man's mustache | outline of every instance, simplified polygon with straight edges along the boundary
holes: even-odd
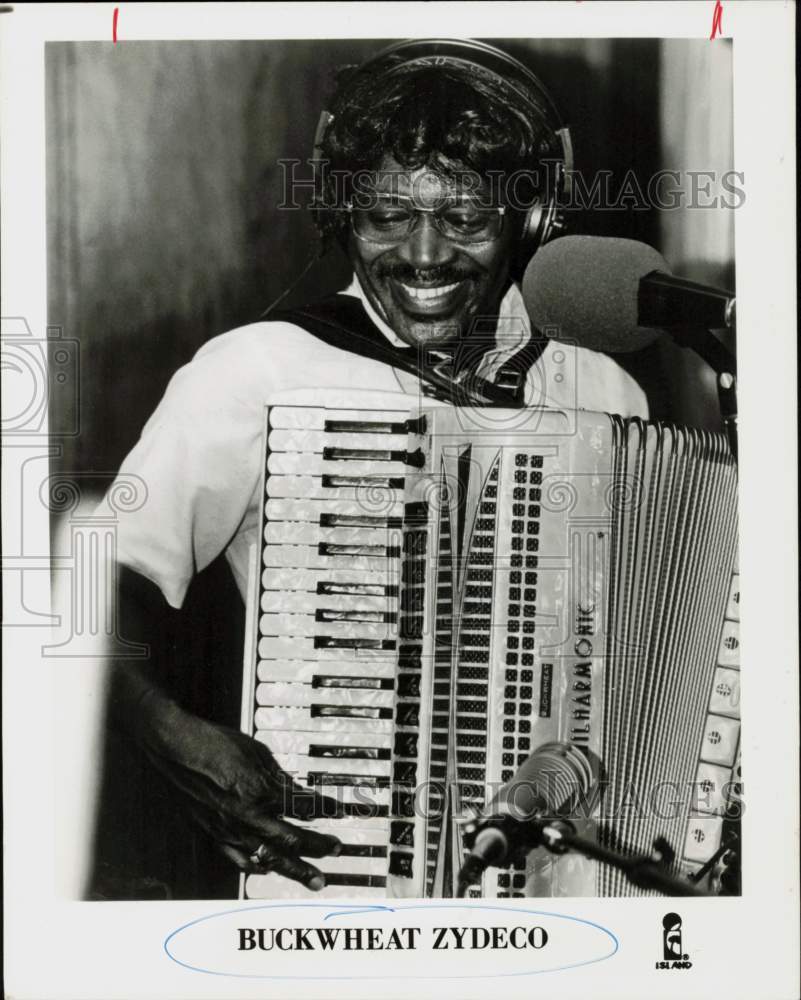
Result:
[[[451,284],[477,277],[473,270],[453,264],[441,265],[428,268],[415,268],[403,262],[382,263],[377,269],[380,277],[384,278],[388,277],[408,284],[433,286]]]

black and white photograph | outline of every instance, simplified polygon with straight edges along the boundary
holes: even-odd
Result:
[[[488,31],[484,4],[380,5],[327,5],[350,14],[328,37],[313,22],[326,5],[276,4],[293,29],[241,30],[246,9],[267,19],[270,5],[232,5],[232,24],[210,3],[200,30],[182,30],[143,6],[82,5],[99,23],[45,35],[32,100],[39,109],[35,259],[41,263],[37,312],[3,293],[5,473],[4,633],[36,650],[48,695],[36,708],[37,679],[15,674],[4,714],[6,750],[41,726],[47,896],[86,929],[116,919],[145,958],[129,983],[112,983],[112,948],[84,980],[14,996],[325,996],[410,995],[484,996],[489,989],[561,988],[567,995],[625,995],[616,961],[661,995],[702,995],[733,951],[724,936],[758,895],[797,885],[798,863],[789,859],[797,780],[783,800],[764,740],[788,740],[787,771],[797,766],[797,653],[792,653],[794,534],[783,551],[758,541],[773,494],[791,511],[795,495],[764,479],[770,449],[777,469],[791,439],[764,437],[768,411],[792,412],[795,291],[790,209],[772,247],[757,248],[748,226],[766,227],[770,161],[749,172],[743,142],[744,31],[725,28],[763,8],[782,24],[781,4],[696,3],[696,34],[671,27],[668,4],[523,4]],[[757,339],[775,360],[773,384],[755,384]],[[764,622],[767,558],[775,559],[775,619]],[[4,796],[24,801],[25,770],[17,757]],[[15,229],[14,170],[5,169],[3,211]],[[774,997],[791,996],[792,973],[777,961]],[[649,7],[661,27],[635,31],[620,8],[642,18]],[[760,282],[783,291],[760,313]],[[536,7],[553,17],[551,34],[537,26]],[[761,872],[777,826],[782,847]],[[793,186],[783,158],[775,183]]]

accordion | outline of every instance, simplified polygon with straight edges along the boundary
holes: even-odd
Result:
[[[698,880],[712,870],[736,829],[740,790],[736,467],[722,435],[584,411],[434,408],[414,412],[276,405],[267,408],[263,529],[248,618],[242,729],[269,746],[281,766],[300,783],[338,799],[345,816],[310,823],[343,841],[342,854],[318,862],[328,881],[322,895],[355,898],[451,896],[466,853],[462,819],[480,811],[538,747],[556,741],[570,744],[594,763],[594,800],[576,824],[582,834],[623,853],[648,854],[656,837],[669,842],[671,871]],[[486,897],[642,895],[612,867],[575,855],[556,857],[536,848],[508,869],[488,869],[469,894]],[[241,894],[249,899],[312,896],[294,882],[269,874],[242,876]]]

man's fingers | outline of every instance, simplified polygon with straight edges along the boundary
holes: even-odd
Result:
[[[273,841],[257,845],[251,853],[242,848],[226,843],[220,845],[222,851],[238,868],[249,874],[258,874],[275,873],[298,882],[313,891],[318,891],[325,886],[325,876],[314,866],[297,857],[282,853],[281,847]]]
[[[302,820],[330,818],[340,818],[344,817],[344,811],[340,803],[336,799],[302,787],[294,782],[288,783],[285,790],[283,814],[289,817]]]
[[[292,845],[286,853],[313,857],[338,856],[341,850],[341,841],[335,836],[321,833],[314,830],[301,828],[287,823],[281,823],[283,842]]]
[[[317,868],[301,859],[277,854],[271,864],[271,870],[290,879],[299,882],[312,891],[318,891],[324,887],[326,883],[324,874]]]

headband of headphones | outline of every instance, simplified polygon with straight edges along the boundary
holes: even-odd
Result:
[[[425,39],[403,41],[389,46],[359,66],[336,94],[336,106],[347,103],[349,93],[365,76],[388,77],[411,66],[471,68],[492,76],[499,87],[514,95],[543,124],[548,135],[548,158],[555,171],[552,182],[543,200],[532,205],[527,213],[523,228],[522,241],[524,252],[529,256],[565,227],[564,214],[561,204],[569,194],[573,167],[572,145],[569,130],[562,122],[552,99],[536,76],[519,61],[493,46],[473,40]],[[313,163],[321,164],[324,138],[336,115],[325,109],[319,118],[314,141]],[[317,191],[322,187],[319,168],[317,174]]]

